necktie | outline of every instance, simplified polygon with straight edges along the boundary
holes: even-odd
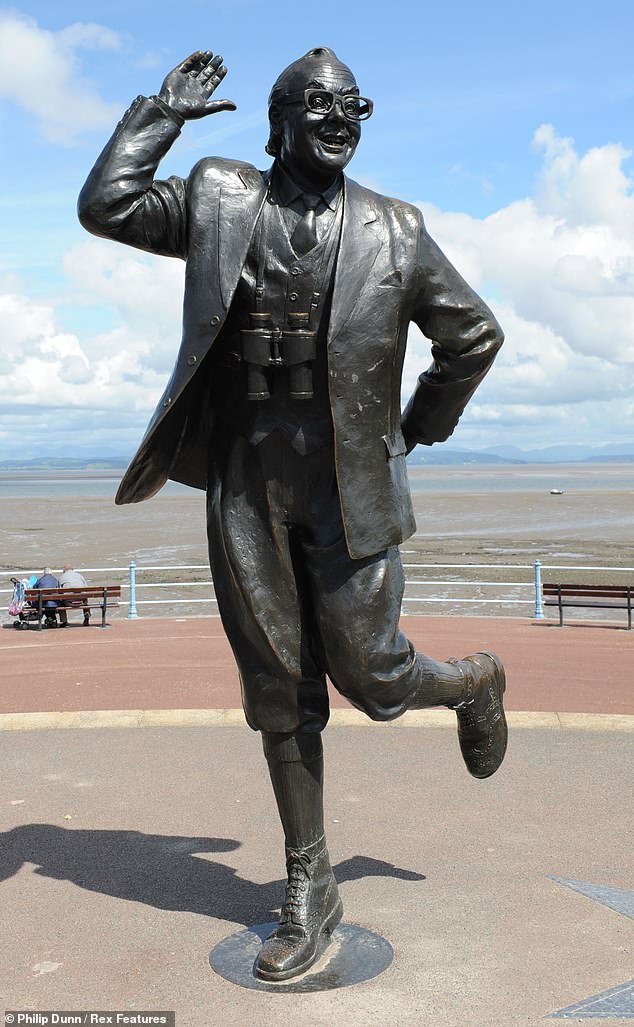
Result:
[[[322,198],[318,195],[303,194],[302,199],[305,208],[305,212],[293,231],[291,238],[291,243],[298,256],[303,256],[311,250],[317,244],[316,219],[315,209]]]

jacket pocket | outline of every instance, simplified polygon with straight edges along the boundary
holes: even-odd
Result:
[[[398,431],[382,437],[387,451],[386,463],[389,476],[390,490],[390,500],[395,518],[400,525],[401,539],[408,537],[415,529],[415,525],[406,460],[407,447],[402,432]]]
[[[407,455],[407,449],[404,437],[401,431],[399,431],[383,436],[383,440],[386,446],[389,458]]]

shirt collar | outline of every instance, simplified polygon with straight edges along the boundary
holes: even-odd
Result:
[[[289,206],[305,193],[284,169],[279,160],[276,160],[272,170],[270,193],[274,202],[282,206]],[[319,195],[326,207],[335,210],[342,185],[342,177],[340,173],[325,191],[316,191],[311,195]]]

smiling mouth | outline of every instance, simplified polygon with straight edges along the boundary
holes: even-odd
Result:
[[[347,135],[339,133],[326,133],[319,136],[319,143],[326,152],[339,154],[349,146],[349,139]]]

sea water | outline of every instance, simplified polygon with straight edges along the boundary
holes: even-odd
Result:
[[[508,465],[450,465],[416,466],[408,468],[412,492],[449,493],[533,492],[541,493],[559,490],[565,493],[590,490],[623,492],[634,491],[634,462],[628,463],[603,463]],[[119,473],[92,475],[88,472],[0,472],[0,499],[57,498],[114,498],[123,471]],[[164,486],[163,495],[194,495],[199,491],[171,481]]]

